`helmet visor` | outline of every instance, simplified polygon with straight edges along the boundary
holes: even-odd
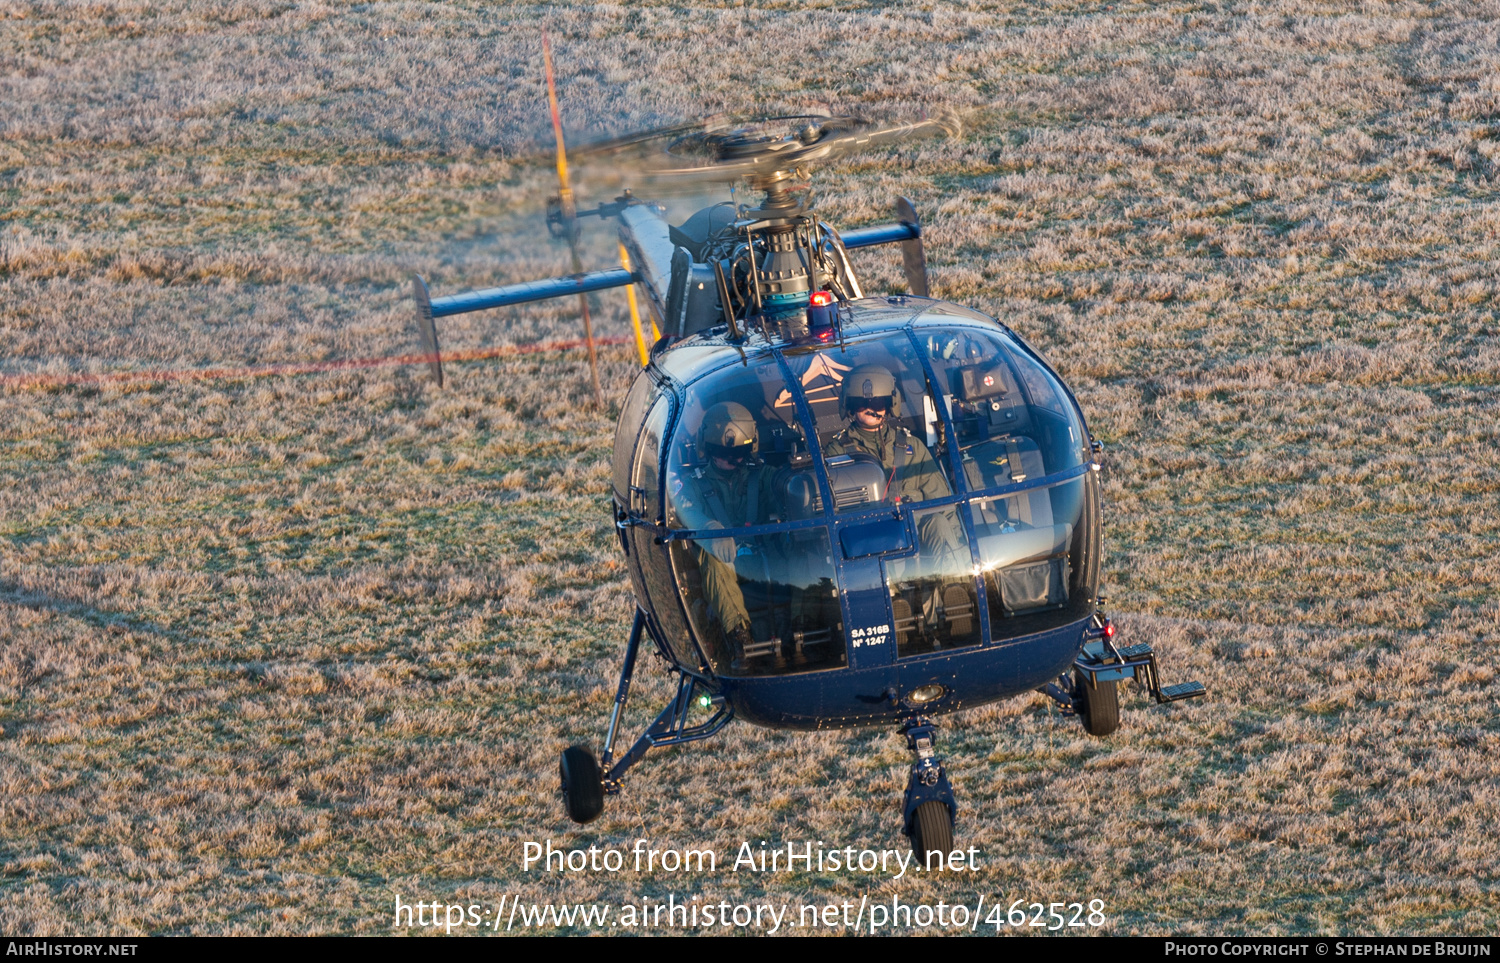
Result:
[[[705,454],[711,459],[722,460],[737,465],[743,463],[752,453],[754,447],[752,443],[747,442],[736,446],[729,446],[709,444],[704,445]]]

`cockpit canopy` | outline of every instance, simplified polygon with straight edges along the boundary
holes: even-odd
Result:
[[[1089,499],[1089,440],[1075,404],[1049,369],[999,325],[957,307],[924,301],[892,326],[889,301],[879,300],[862,331],[858,309],[845,325],[841,344],[738,347],[692,342],[665,355],[660,366],[680,380],[638,378],[622,413],[614,467],[617,510],[635,535],[628,545],[638,595],[687,663],[700,663],[693,639],[717,674],[759,676],[848,665],[851,638],[863,630],[838,590],[854,560],[878,559],[890,605],[885,619],[900,659],[982,644],[987,624],[990,642],[1059,625],[1092,611],[1098,565],[1096,499]]]

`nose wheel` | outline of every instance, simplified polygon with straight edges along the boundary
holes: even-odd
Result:
[[[935,800],[930,800],[920,804],[914,814],[911,837],[912,849],[919,862],[929,870],[941,869],[954,847],[952,818],[947,805]]]

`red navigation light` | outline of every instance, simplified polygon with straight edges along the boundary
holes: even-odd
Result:
[[[1115,628],[1111,622],[1106,622],[1104,629],[1104,634],[1106,638],[1112,638],[1115,633]]]
[[[824,290],[812,292],[809,297],[809,302],[806,312],[806,316],[809,333],[821,341],[826,341],[836,332],[838,307],[834,303],[834,294],[830,291]]]

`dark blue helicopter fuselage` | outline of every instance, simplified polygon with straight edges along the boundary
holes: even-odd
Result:
[[[1082,411],[1060,378],[1012,331],[992,319],[957,305],[913,297],[864,299],[846,304],[836,340],[727,339],[722,328],[657,351],[625,401],[614,451],[615,515],[639,607],[658,649],[679,669],[725,700],[741,718],[774,728],[819,729],[879,725],[970,708],[1034,690],[1066,672],[1084,645],[1096,611],[1101,537],[1097,469]],[[929,448],[946,479],[947,494],[906,501],[876,486],[877,499],[848,499],[850,459],[830,458],[826,450],[844,414],[838,378],[873,362],[895,372],[907,420],[906,451]],[[687,509],[696,464],[693,442],[706,407],[729,400],[763,414],[760,443],[770,490],[812,493],[799,509],[776,504],[773,515],[703,527]],[[739,547],[729,588],[707,549],[727,542],[726,527]],[[731,644],[726,626],[743,609],[753,625],[751,648]],[[940,515],[950,535],[931,536]]]
[[[838,669],[781,677],[720,679],[723,693],[740,718],[773,728],[831,729],[900,723],[918,709],[925,715],[939,715],[987,704],[1038,689],[1067,671],[1082,648],[1091,617],[1071,624],[996,644],[972,648],[948,654],[899,661],[896,665]],[[917,706],[905,705],[900,696],[933,684],[943,685],[945,692],[938,700]]]

